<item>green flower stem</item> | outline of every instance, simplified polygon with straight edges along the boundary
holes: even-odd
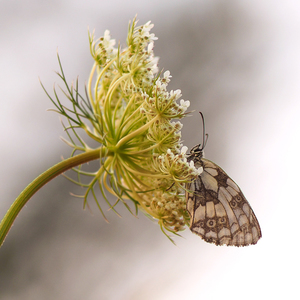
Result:
[[[102,157],[110,155],[105,147],[102,147],[97,149],[89,150],[88,151],[75,156],[64,160],[58,163],[40,175],[27,186],[16,199],[11,206],[4,217],[0,224],[0,248],[3,243],[14,221],[21,210],[30,198],[42,187],[47,183],[57,176],[74,167],[100,158],[100,156]]]
[[[91,74],[88,81],[88,90],[87,88],[88,92],[88,95],[91,103],[93,107],[93,110],[97,109],[96,108],[95,100],[96,102],[97,97],[94,101],[92,94],[92,83],[93,75],[95,72],[97,65],[95,62],[92,68],[91,73]],[[97,96],[97,90],[96,88],[95,92],[96,98]],[[99,78],[98,77],[97,82],[101,79]]]
[[[158,120],[160,116],[158,115],[155,117],[147,123],[136,130],[123,137],[123,138],[119,140],[116,146],[117,149],[127,142],[136,136],[142,133],[148,129],[152,124],[153,123],[157,120]]]

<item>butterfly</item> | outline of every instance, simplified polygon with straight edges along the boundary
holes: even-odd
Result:
[[[245,246],[256,243],[262,236],[260,227],[257,219],[250,205],[236,183],[217,165],[211,161],[204,158],[203,152],[208,136],[205,132],[204,115],[200,112],[203,124],[203,143],[195,146],[191,150],[187,158],[188,162],[193,161],[196,168],[203,168],[202,172],[194,181],[186,184],[186,207],[190,217],[190,230],[201,237],[205,241],[216,245],[239,246]]]

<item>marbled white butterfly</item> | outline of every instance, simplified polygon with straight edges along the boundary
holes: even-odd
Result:
[[[194,162],[196,168],[202,167],[203,171],[196,180],[186,185],[186,200],[187,210],[190,216],[190,229],[207,242],[218,245],[239,246],[245,246],[256,243],[262,236],[260,227],[257,219],[250,205],[237,185],[219,166],[203,157],[203,151],[208,137],[205,133],[204,115],[200,112],[203,124],[203,143],[195,146],[191,150],[187,160]]]

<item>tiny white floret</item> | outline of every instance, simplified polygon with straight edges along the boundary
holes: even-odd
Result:
[[[181,154],[186,154],[187,150],[188,152],[188,147],[184,146],[181,148]]]

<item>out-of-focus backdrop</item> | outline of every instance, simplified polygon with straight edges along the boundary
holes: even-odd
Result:
[[[162,234],[158,226],[141,214],[136,218],[120,205],[118,209],[121,219],[112,212],[106,213],[110,223],[106,223],[91,199],[92,215],[88,210],[82,211],[82,202],[68,193],[79,194],[81,189],[59,176],[35,195],[21,212],[0,251],[0,298],[5,300],[20,299],[72,299],[76,300],[113,299],[132,300],[205,299],[294,299],[299,294],[297,272],[300,268],[298,251],[299,198],[298,185],[299,180],[300,76],[300,2],[295,0],[279,1],[229,1],[191,0],[173,1],[69,0],[51,1],[29,0],[1,0],[0,5],[0,153],[0,217],[2,218],[10,205],[27,184],[46,169],[70,154],[70,149],[58,139],[64,135],[58,114],[45,111],[53,107],[40,86],[39,77],[50,93],[54,83],[60,82],[55,72],[59,68],[56,55],[58,50],[69,83],[79,75],[79,82],[83,88],[93,62],[89,54],[88,28],[96,30],[95,36],[99,37],[109,28],[113,37],[125,44],[128,21],[138,14],[139,25],[151,20],[155,25],[153,31],[159,39],[155,43],[155,54],[160,57],[159,67],[171,71],[172,79],[169,89],[182,89],[183,99],[191,101],[193,116],[184,119],[183,137],[185,145],[190,148],[201,141],[202,133],[199,111],[204,112],[209,139],[205,151],[207,158],[220,165],[239,184],[254,210],[261,224],[263,237],[257,245],[243,248],[218,247],[206,243],[186,229],[182,238],[175,237],[176,247]]]

